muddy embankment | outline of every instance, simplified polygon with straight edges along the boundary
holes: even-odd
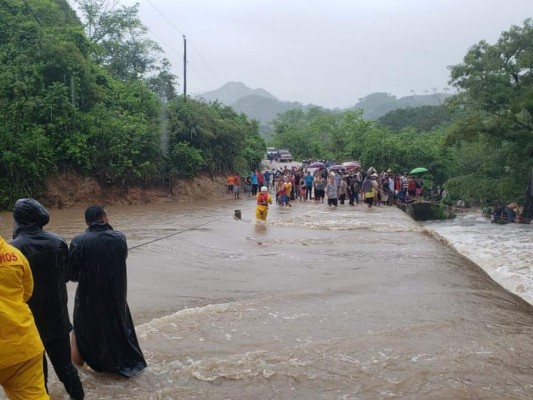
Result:
[[[112,184],[108,185],[102,185],[95,178],[85,177],[69,172],[65,172],[48,178],[46,191],[39,200],[48,207],[60,209],[74,207],[81,207],[91,204],[120,205],[131,205],[151,203],[174,202],[180,202],[222,198],[227,196],[226,177],[222,176],[211,177],[207,174],[188,179],[176,179],[172,187],[154,186],[126,186]]]

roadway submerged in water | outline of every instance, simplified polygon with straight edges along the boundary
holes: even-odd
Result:
[[[234,208],[240,208],[244,219],[253,217],[253,200],[244,200],[223,204],[173,205],[110,209],[112,225],[126,233],[131,247],[168,235],[176,234],[129,251],[129,304],[137,325],[138,338],[149,368],[131,380],[80,370],[88,399],[369,399],[392,398],[427,399],[532,399],[533,395],[533,307],[500,287],[487,274],[396,208],[339,207],[336,211],[322,204],[296,202],[291,209],[272,208],[266,226],[232,219]],[[56,380],[51,385],[51,396],[61,397],[63,392]],[[60,225],[67,240],[75,227]]]

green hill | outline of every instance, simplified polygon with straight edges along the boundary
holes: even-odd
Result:
[[[223,104],[230,106],[241,99],[248,96],[256,96],[269,99],[276,100],[275,96],[263,89],[252,89],[241,82],[228,82],[218,89],[203,93],[199,97],[209,101],[217,101]]]
[[[359,100],[359,102],[352,108],[363,110],[365,118],[374,120],[379,118],[392,111],[399,109],[414,108],[424,106],[437,106],[442,104],[446,98],[452,95],[441,93],[436,93],[428,95],[415,95],[403,97],[398,99],[396,96],[386,93],[377,93],[373,93]]]
[[[201,94],[199,97],[209,101],[217,101],[238,111],[259,122],[264,137],[268,138],[272,122],[277,116],[290,110],[298,109],[305,110],[312,106],[296,102],[281,101],[265,89],[252,89],[241,82],[228,82],[219,89]],[[436,93],[428,95],[416,95],[399,98],[387,93],[373,93],[361,99],[351,109],[363,109],[365,119],[377,119],[394,110],[412,108],[423,106],[438,106],[450,95],[442,93]],[[336,113],[344,110],[329,110]]]
[[[275,119],[277,115],[293,109],[304,109],[307,107],[300,103],[294,102],[286,102],[280,101],[274,98],[268,98],[255,95],[252,95],[241,98],[231,105],[236,111],[241,112],[252,118],[257,119],[262,127],[269,127],[271,122]]]

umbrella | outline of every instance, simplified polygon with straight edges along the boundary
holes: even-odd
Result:
[[[410,171],[410,174],[416,174],[421,173],[428,172],[428,169],[423,167],[419,167],[417,168],[416,168]]]
[[[309,163],[308,167],[313,168],[324,168],[325,166],[325,164],[321,162],[314,162],[310,164]]]
[[[343,170],[347,168],[343,165],[334,165],[330,167],[329,166],[329,170],[334,171]]]
[[[351,161],[343,163],[343,166],[347,168],[358,168],[362,166],[357,162],[355,161]]]

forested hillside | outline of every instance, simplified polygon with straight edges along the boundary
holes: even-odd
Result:
[[[107,8],[102,1],[84,0],[77,1],[81,13],[79,18],[65,0],[3,0],[0,7],[0,208],[10,208],[17,197],[38,197],[45,188],[47,177],[59,171],[68,170],[94,177],[108,185],[171,185],[175,177],[191,176],[202,170],[213,174],[226,169],[246,170],[260,162],[264,147],[257,125],[229,107],[178,98],[175,92],[177,77],[172,75],[158,45],[146,37],[146,29],[138,18],[138,6]]]
[[[204,98],[210,101],[216,101],[232,107],[236,110],[245,114],[250,118],[258,121],[263,135],[268,140],[272,137],[273,122],[278,115],[291,110],[305,110],[318,107],[313,105],[307,105],[297,102],[281,101],[264,89],[252,89],[240,82],[228,82],[219,89],[202,94],[199,98]],[[377,119],[394,110],[412,108],[424,106],[437,106],[442,104],[450,95],[442,93],[435,93],[428,95],[413,95],[400,98],[386,93],[372,93],[361,99],[350,109],[359,109],[363,111],[363,116],[367,119]],[[324,111],[337,112],[344,112],[340,109],[330,110],[324,109]]]
[[[243,113],[251,119],[258,121],[262,136],[267,140],[271,138],[272,128],[272,122],[278,115],[290,110],[297,109],[305,109],[309,107],[297,102],[293,102],[281,101],[264,89],[252,89],[241,82],[228,82],[219,89],[201,94],[199,97],[213,102],[218,102],[233,108],[238,112]]]
[[[212,102],[218,101],[223,104],[230,106],[242,99],[249,96],[255,96],[273,100],[278,100],[270,93],[263,89],[254,89],[250,88],[241,82],[228,82],[218,89],[200,94],[200,97]]]
[[[442,93],[437,93],[422,95],[415,95],[398,98],[396,96],[386,93],[372,93],[358,101],[353,108],[356,109],[361,109],[365,118],[375,120],[394,110],[420,107],[425,106],[435,106],[442,105],[446,98],[450,97],[450,95]]]

